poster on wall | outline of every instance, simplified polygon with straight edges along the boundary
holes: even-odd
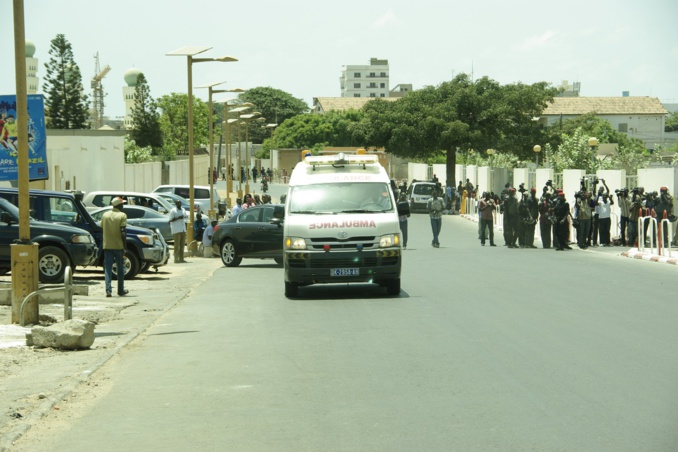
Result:
[[[46,154],[46,136],[44,112],[44,103],[42,95],[27,95],[28,115],[28,146],[29,180],[44,180],[48,178],[48,170]],[[16,100],[16,95],[0,95],[0,181],[12,181],[18,179],[18,165],[17,161],[18,151]]]

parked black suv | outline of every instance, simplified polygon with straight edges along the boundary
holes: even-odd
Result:
[[[94,238],[99,249],[98,259],[90,265],[103,266],[103,231],[99,224],[93,219],[82,202],[82,192],[70,193],[40,190],[29,190],[31,217],[41,221],[70,225],[88,231]],[[165,265],[169,258],[169,248],[161,235],[149,229],[133,226],[127,226],[127,251],[125,259],[125,279],[129,279],[152,266],[157,267]],[[18,190],[13,188],[0,188],[0,197],[10,201],[13,205],[18,205]],[[114,268],[114,274],[118,270]]]
[[[92,235],[82,229],[69,226],[30,220],[30,234],[31,240],[39,245],[39,280],[44,283],[55,283],[63,281],[65,269],[68,265],[73,268],[77,265],[85,266],[94,264],[97,260],[98,248]],[[11,270],[11,250],[10,245],[19,239],[19,213],[18,208],[5,199],[0,199],[0,274],[5,274]]]

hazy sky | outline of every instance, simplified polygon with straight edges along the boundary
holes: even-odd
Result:
[[[225,89],[270,86],[287,92],[311,105],[313,97],[340,96],[339,78],[342,65],[368,64],[371,57],[390,60],[390,88],[402,83],[413,83],[414,89],[442,83],[460,72],[473,73],[475,78],[487,76],[502,83],[544,81],[558,86],[563,80],[581,82],[581,96],[620,96],[623,90],[634,96],[654,96],[666,103],[678,103],[678,0],[575,0],[556,2],[525,0],[452,1],[346,0],[339,2],[299,0],[219,1],[198,0],[178,1],[24,0],[26,37],[35,43],[41,89],[51,40],[61,32],[71,44],[89,94],[89,80],[94,76],[95,54],[99,53],[101,65],[111,65],[111,71],[104,80],[107,116],[124,116],[123,74],[133,66],[145,73],[153,97],[187,90],[186,58],[165,56],[168,52],[187,45],[213,46],[204,56],[234,56],[240,61],[231,63],[205,63],[193,65],[194,86],[226,80]],[[12,8],[10,0],[3,0],[0,28],[3,61],[0,94],[15,93]],[[207,89],[193,91],[205,100]]]

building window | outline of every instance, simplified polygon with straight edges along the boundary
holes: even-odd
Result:
[[[361,78],[361,73],[357,72],[358,73],[354,73],[354,78]]]
[[[357,98],[361,97],[360,93],[354,93],[353,97]]]
[[[387,77],[387,74],[385,72],[381,72],[380,76],[383,77]]]
[[[373,98],[377,97],[376,96],[376,94],[374,93],[370,93],[370,97]]]
[[[620,132],[627,133],[628,131],[628,124],[626,123],[620,123],[618,126],[618,131]]]
[[[380,88],[386,88],[385,83],[380,83]]]
[[[370,83],[368,87],[369,88],[375,88],[377,87],[376,84],[377,83]]]
[[[369,75],[369,77],[373,78],[377,75],[373,72],[371,72]]]
[[[361,88],[361,84],[359,83],[354,83],[354,88],[359,89]]]
[[[384,93],[382,93],[381,92],[380,97],[384,98],[382,97],[386,97]]]

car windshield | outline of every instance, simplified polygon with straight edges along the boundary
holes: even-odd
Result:
[[[386,183],[328,183],[291,187],[289,213],[294,214],[327,214],[350,213],[377,213],[393,211],[393,204],[391,200],[390,189]]]
[[[433,189],[434,189],[434,185],[430,184],[418,184],[414,186],[413,193],[419,195],[432,195]]]

